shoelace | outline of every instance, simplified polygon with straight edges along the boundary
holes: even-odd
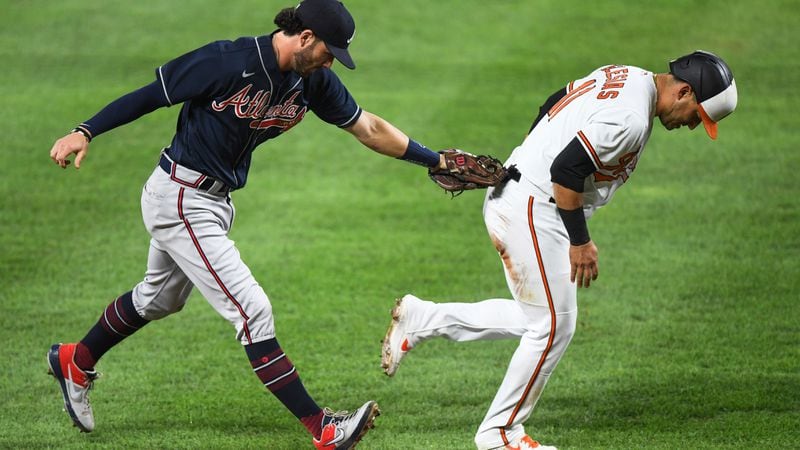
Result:
[[[89,391],[93,389],[93,385],[95,380],[102,375],[98,372],[93,370],[91,371],[84,371],[87,377],[87,385],[81,396],[84,401],[85,401],[87,405],[91,405],[88,396]]]
[[[87,383],[88,381],[87,389],[92,389],[94,381],[100,377],[101,375],[102,374],[94,370],[88,371],[89,370],[83,372],[87,375]]]
[[[355,412],[351,413],[348,411],[344,410],[336,412],[326,407],[323,411],[324,416],[329,419],[327,423],[323,423],[323,426],[332,423],[338,424],[351,418],[355,415]]]

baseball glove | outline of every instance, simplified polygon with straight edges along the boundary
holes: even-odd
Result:
[[[447,169],[429,169],[429,176],[433,182],[454,196],[458,195],[467,190],[487,188],[499,184],[507,179],[508,171],[499,160],[491,156],[483,155],[478,156],[455,149],[448,149],[438,152],[444,156]]]

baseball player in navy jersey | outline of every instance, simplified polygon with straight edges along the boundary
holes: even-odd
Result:
[[[587,220],[595,210],[608,203],[633,172],[649,138],[656,116],[669,131],[686,125],[690,130],[702,123],[712,140],[717,138],[717,122],[735,110],[738,95],[732,73],[724,61],[711,53],[698,51],[670,62],[670,72],[655,74],[637,67],[611,65],[598,69],[553,94],[541,108],[528,135],[505,163],[518,169],[519,177],[487,191],[483,212],[487,230],[501,258],[512,299],[491,299],[473,303],[433,303],[408,294],[397,301],[382,349],[382,367],[392,377],[406,354],[425,340],[438,336],[457,341],[512,338],[520,340],[500,387],[474,438],[477,449],[555,449],[532,439],[523,428],[547,382],[574,334],[577,317],[577,287],[587,287],[598,277],[598,251],[588,232]]]
[[[356,68],[348,48],[355,34],[354,20],[341,2],[333,0],[303,0],[297,7],[282,9],[274,19],[279,29],[271,34],[210,43],[158,67],[153,82],[116,100],[54,144],[49,156],[64,169],[73,154],[75,167],[80,167],[92,139],[156,109],[181,104],[175,135],[143,188],[141,203],[143,221],[151,237],[145,278],[106,307],[98,321],[78,343],[54,344],[48,354],[49,369],[60,384],[67,412],[78,429],[89,433],[96,425],[87,394],[96,376],[95,364],[108,350],[149,323],[181,310],[194,286],[219,313],[233,325],[258,379],[305,425],[318,449],[350,449],[372,425],[379,408],[374,401],[368,401],[351,414],[321,409],[306,391],[296,369],[276,339],[271,303],[228,236],[235,215],[230,193],[245,186],[253,152],[259,144],[288,132],[311,111],[322,120],[347,131],[365,146],[380,153],[430,167],[444,167],[441,156],[413,140],[386,121],[361,109],[331,68],[334,58],[350,69]]]

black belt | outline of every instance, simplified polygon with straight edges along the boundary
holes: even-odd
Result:
[[[206,177],[195,189],[215,194],[224,195],[228,194],[230,192],[230,188],[226,186],[213,192],[210,191],[218,183],[225,185],[214,178],[206,176]],[[164,154],[162,154],[159,161],[159,165],[168,175],[172,176],[172,166],[173,162]]]
[[[513,164],[506,168],[507,173],[504,181],[508,181],[511,180],[519,182],[521,175],[515,164]]]
[[[505,181],[514,181],[519,182],[521,177],[521,173],[520,172],[515,165],[510,165],[507,169],[507,173]],[[555,198],[551,197],[548,200],[549,203],[556,204]]]

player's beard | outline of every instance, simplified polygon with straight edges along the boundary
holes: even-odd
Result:
[[[301,75],[301,77],[307,77],[314,71],[320,68],[322,64],[315,64],[313,57],[313,53],[316,46],[319,44],[319,40],[310,46],[294,54],[294,71]]]

